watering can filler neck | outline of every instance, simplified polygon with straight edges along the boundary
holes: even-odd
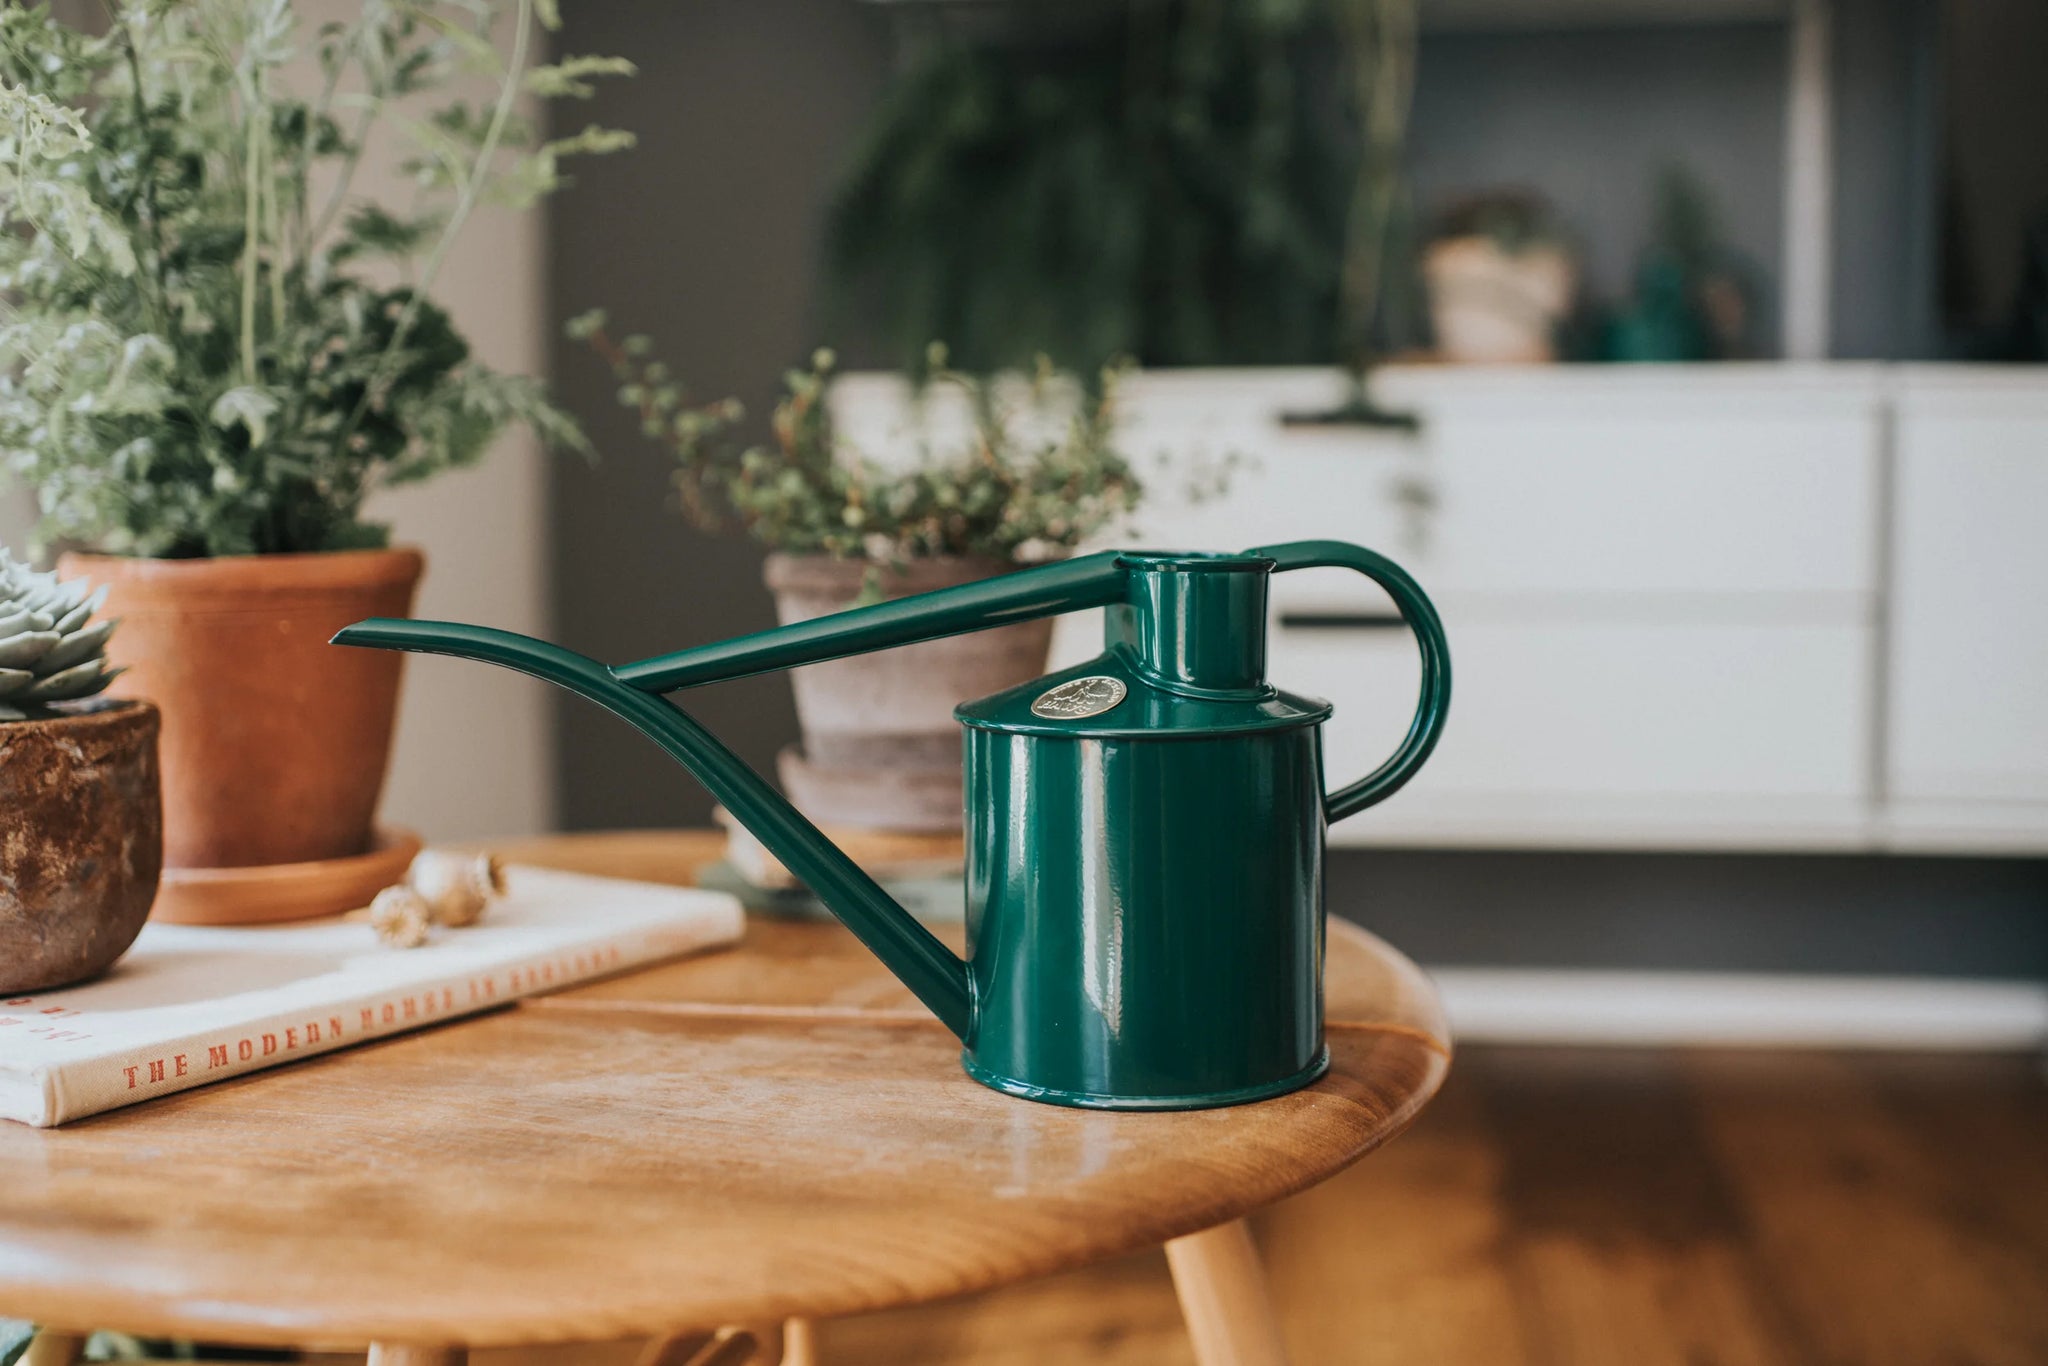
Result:
[[[1043,737],[1168,739],[1313,727],[1329,714],[1328,704],[1278,691],[1265,680],[1267,588],[1273,572],[1323,566],[1348,567],[1372,577],[1391,595],[1423,647],[1423,699],[1402,747],[1371,776],[1326,796],[1302,821],[1333,821],[1382,799],[1405,782],[1433,747],[1448,705],[1449,667],[1436,614],[1421,590],[1398,566],[1366,549],[1336,541],[1304,541],[1233,554],[1100,552],[973,583],[847,611],[614,667],[540,640],[493,628],[406,619],[372,619],[342,629],[334,643],[460,656],[508,667],[574,690],[627,720],[694,773],[718,801],[820,898],[971,1051],[979,1026],[975,980],[967,965],[701,724],[663,695],[677,690],[1088,608],[1105,608],[1105,654],[1086,664],[958,708],[956,716],[969,728]],[[1098,701],[1062,707],[1045,705],[1063,685],[1097,688]]]

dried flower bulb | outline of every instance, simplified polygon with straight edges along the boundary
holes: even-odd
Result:
[[[408,949],[423,946],[429,938],[432,922],[429,906],[425,899],[410,887],[398,885],[380,891],[369,907],[370,922],[379,939],[388,946]]]
[[[482,917],[490,900],[505,893],[504,870],[497,856],[488,853],[471,855],[426,849],[415,858],[406,878],[411,888],[426,901],[433,923],[454,927],[470,926]]]

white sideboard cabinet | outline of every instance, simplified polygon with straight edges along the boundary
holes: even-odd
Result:
[[[1332,829],[1333,843],[1420,846],[2048,853],[2048,370],[1820,365],[1392,367],[1375,377],[1378,401],[1420,419],[1416,432],[1284,422],[1284,416],[1329,409],[1343,393],[1339,378],[1323,370],[1148,371],[1123,391],[1124,439],[1152,490],[1124,543],[1226,549],[1311,536],[1348,539],[1381,549],[1409,567],[1440,604],[1457,677],[1451,721],[1437,756],[1397,801]],[[1279,684],[1335,702],[1325,752],[1333,783],[1362,774],[1395,746],[1413,708],[1415,649],[1383,595],[1356,575],[1314,570],[1273,581],[1270,674]],[[843,431],[864,447],[902,445],[909,400],[899,380],[856,375],[834,393]],[[1079,617],[1061,625],[1055,658],[1074,661],[1097,649],[1099,624]],[[1216,460],[1239,461],[1224,496],[1190,502],[1181,490]]]

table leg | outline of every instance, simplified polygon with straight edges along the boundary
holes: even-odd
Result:
[[[783,1336],[783,1354],[778,1366],[819,1366],[814,1326],[811,1320],[803,1318],[792,1318],[785,1321]]]
[[[60,1333],[46,1329],[39,1332],[30,1343],[18,1366],[74,1366],[81,1356],[86,1343],[86,1335]]]
[[[467,1366],[468,1354],[466,1348],[433,1347],[388,1343],[373,1343],[368,1353],[367,1366]]]
[[[1168,1242],[1166,1251],[1177,1293],[1199,1366],[1286,1366],[1286,1351],[1263,1271],[1246,1222],[1239,1220]]]

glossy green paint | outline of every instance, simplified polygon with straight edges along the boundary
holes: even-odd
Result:
[[[542,641],[472,625],[377,619],[344,629],[335,642],[449,654],[512,667],[581,693],[630,721],[686,766],[856,933],[963,1042],[966,1070],[989,1086],[1030,1099],[1113,1108],[1179,1108],[1240,1103],[1304,1085],[1322,1071],[1323,844],[1325,824],[1386,798],[1428,758],[1447,714],[1451,676],[1442,628],[1425,595],[1401,569],[1372,552],[1340,542],[1310,540],[1231,555],[1106,552],[612,668]],[[765,782],[661,692],[1087,607],[1106,607],[1105,653],[1088,663],[957,709],[966,732],[969,957],[960,961]],[[1319,734],[1329,704],[1280,691],[1265,680],[1266,585],[1271,572],[1319,566],[1351,567],[1383,585],[1416,633],[1422,657],[1422,697],[1402,747],[1374,772],[1326,797]]]
[[[1106,629],[1108,647],[1130,658],[1148,682],[1171,693],[1222,698],[1255,698],[1271,692],[1265,678],[1267,582],[1275,562],[1264,556],[1131,555],[1122,560],[1129,576],[1126,602]]]
[[[1134,733],[1087,739],[970,727],[966,737],[968,962],[980,1015],[963,1062],[985,1084],[1035,1099],[1117,1108],[1190,1108],[1253,1099],[1307,1084],[1327,1065],[1322,1026],[1323,896],[1320,756],[1313,724],[1172,739]]]

